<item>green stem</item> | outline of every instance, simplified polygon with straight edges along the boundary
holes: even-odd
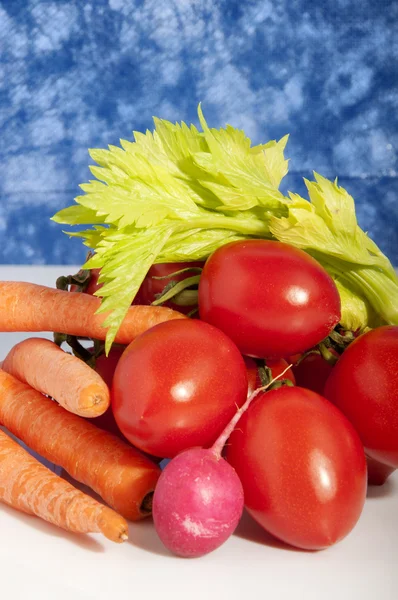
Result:
[[[158,280],[162,280],[171,279],[174,277],[181,275],[179,274],[184,274],[188,272],[196,273],[200,275],[202,273],[203,269],[200,267],[189,267],[185,268],[169,274],[161,276],[156,276],[152,275],[152,279]]]
[[[321,354],[322,358],[332,366],[333,366],[337,363],[338,359],[326,346],[324,343],[320,343],[318,346],[320,354]]]
[[[152,302],[152,305],[160,305],[169,300],[174,299],[175,296],[185,290],[189,287],[194,285],[198,285],[200,279],[200,275],[196,275],[189,278],[187,278],[182,281],[177,283],[172,287],[168,291]]]
[[[190,290],[186,289],[177,294],[173,299],[173,303],[179,306],[194,306],[198,304],[198,290]]]

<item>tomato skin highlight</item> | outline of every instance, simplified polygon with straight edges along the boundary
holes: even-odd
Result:
[[[112,386],[111,403],[117,424],[125,436],[133,445],[150,454],[170,459],[182,450],[196,446],[210,446],[215,440],[235,413],[236,407],[243,404],[247,395],[247,376],[243,359],[235,345],[224,333],[209,325],[198,320],[188,319],[179,323],[171,321],[155,326],[138,337],[128,346],[118,363]]]
[[[325,338],[340,320],[340,298],[334,281],[317,261],[301,250],[280,242],[263,240],[246,240],[227,244],[216,250],[205,263],[199,285],[199,310],[201,319],[221,329],[233,340],[244,355],[262,358],[281,358],[307,350]]]
[[[359,518],[365,501],[367,485],[366,461],[363,447],[353,427],[340,411],[324,398],[312,391],[296,387],[284,387],[259,395],[241,419],[237,428],[230,437],[227,449],[227,460],[236,470],[244,488],[246,508],[253,518],[267,531],[288,544],[308,550],[323,549],[341,540],[352,530]]]
[[[344,413],[358,431],[369,457],[394,468],[398,468],[398,326],[382,326],[360,336],[351,343],[338,361],[326,383],[324,394],[331,401]]]

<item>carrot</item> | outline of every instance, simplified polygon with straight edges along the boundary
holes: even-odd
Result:
[[[82,533],[90,533],[101,532],[109,539],[115,542],[122,542],[127,539],[128,526],[125,519],[112,510],[75,488],[69,483],[59,477],[39,462],[4,432],[0,429],[0,501],[23,512],[35,515],[66,530]]]
[[[37,390],[52,397],[62,406],[69,411],[84,417],[97,417],[106,411],[110,403],[109,389],[102,377],[80,359],[65,352],[54,343],[49,340],[40,338],[29,338],[15,345],[9,353],[3,362],[3,370]]]
[[[64,469],[70,476],[91,488],[119,513],[129,520],[137,520],[150,514],[153,492],[160,473],[160,468],[140,452],[117,437],[98,428],[90,422],[67,411],[45,396],[0,369],[0,422],[10,431],[41,456]]]
[[[0,281],[0,332],[32,332],[47,331],[58,332],[81,337],[88,337],[100,340],[105,340],[107,329],[102,325],[108,313],[95,314],[101,304],[100,299],[91,295],[74,293],[25,282]],[[174,319],[185,318],[185,315],[166,307],[146,306],[135,305],[129,308],[125,317],[116,335],[114,342],[127,345],[137,336],[158,323]]]

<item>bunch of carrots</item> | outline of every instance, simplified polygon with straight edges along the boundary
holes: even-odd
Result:
[[[151,514],[151,500],[160,471],[160,467],[128,443],[93,424],[92,419],[105,413],[110,403],[109,388],[100,375],[78,358],[66,352],[49,340],[41,338],[29,338],[15,345],[0,365],[0,423],[6,430],[0,428],[0,500],[17,509],[37,516],[67,530],[81,533],[100,532],[114,542],[124,542],[128,537],[128,520],[134,521]],[[107,314],[96,314],[101,300],[88,294],[71,294],[66,291],[23,282],[4,282],[0,283],[0,332],[62,332],[69,335],[104,340],[106,333],[103,323]],[[116,342],[127,345],[140,333],[161,322],[186,317],[172,309],[152,306],[131,306],[117,334]],[[96,499],[81,491],[40,463],[8,435],[7,430],[47,460],[61,467],[75,480],[91,488],[100,498]]]

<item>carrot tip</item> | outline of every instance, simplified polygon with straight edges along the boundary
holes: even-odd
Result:
[[[121,541],[123,541],[123,542],[127,540],[128,540],[128,535],[126,533],[122,533],[120,536]]]
[[[103,404],[105,402],[105,398],[103,396],[99,395],[95,395],[93,398],[93,400],[92,404],[94,405]]]

